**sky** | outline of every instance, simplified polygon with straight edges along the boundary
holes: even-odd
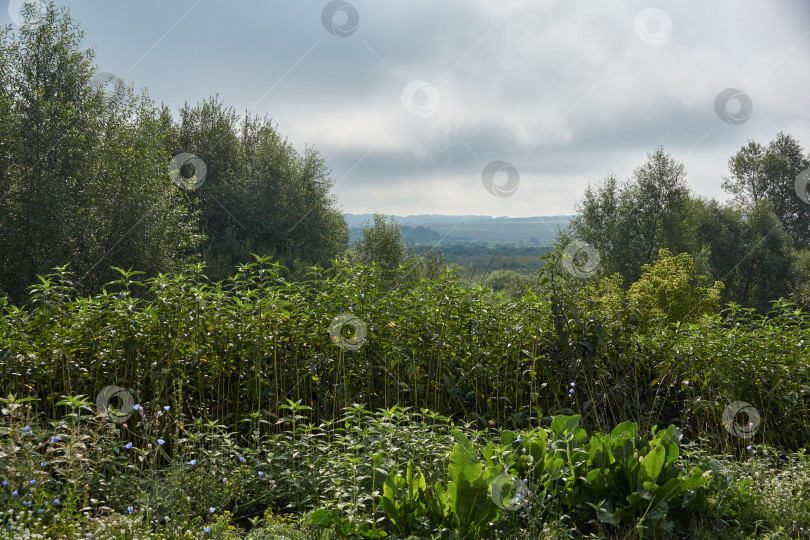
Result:
[[[795,136],[806,150],[810,145],[810,0],[637,1],[633,0],[333,0],[72,0],[54,2],[68,8],[85,33],[85,47],[95,47],[98,70],[111,73],[175,110],[217,94],[227,107],[268,116],[298,151],[313,145],[327,161],[340,207],[348,213],[485,215],[519,217],[572,214],[586,187],[611,174],[626,180],[659,144],[686,167],[688,183],[694,194],[726,200],[721,184],[730,157],[751,139],[766,145],[780,130]],[[0,0],[0,24],[14,23],[21,0]]]

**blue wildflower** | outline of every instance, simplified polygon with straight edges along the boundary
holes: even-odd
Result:
[[[239,459],[240,462],[244,462],[245,460],[246,459],[242,456],[240,456]]]
[[[31,485],[35,485],[36,481],[37,480],[30,480],[29,483]]]
[[[163,407],[163,408],[165,411],[169,411],[171,407],[168,405],[166,406]]]
[[[54,499],[53,503],[56,505],[59,505],[60,504],[60,500],[58,499]]]
[[[210,527],[206,526],[203,530],[207,533],[210,532]]]
[[[133,445],[133,444],[134,443],[130,442],[125,445],[126,450],[127,449],[131,449]]]
[[[188,463],[193,466],[194,465],[196,465],[197,461],[196,459],[193,459]]]
[[[165,442],[164,440],[159,438],[157,441],[159,445],[163,445]]]
[[[140,410],[141,406],[140,404],[135,404],[133,407],[133,409],[137,411],[138,410]]]
[[[54,436],[51,438],[51,442],[55,443],[59,441],[59,437],[58,436]]]
[[[257,473],[259,477],[262,477],[264,473],[262,471],[258,471],[258,473]]]
[[[214,513],[216,509],[215,507],[209,507],[209,511],[210,513]]]
[[[131,513],[134,511],[134,508],[131,506],[130,505],[127,509],[128,512]]]
[[[13,498],[18,496],[18,491],[16,490],[15,489],[12,493]]]
[[[23,428],[23,432],[30,432],[31,430],[30,426],[26,426]]]

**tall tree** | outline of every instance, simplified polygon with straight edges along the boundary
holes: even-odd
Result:
[[[403,263],[406,252],[404,243],[402,239],[401,227],[393,218],[389,223],[384,215],[375,212],[372,222],[361,226],[362,239],[356,244],[354,250],[360,262],[365,264],[378,263],[384,271],[389,275]]]
[[[742,205],[754,204],[764,198],[767,185],[762,165],[765,149],[758,143],[750,140],[747,145],[742,147],[737,153],[729,159],[728,166],[733,176],[724,178],[722,185],[723,189],[734,195],[735,201]]]
[[[608,273],[621,273],[627,285],[640,277],[643,265],[652,263],[661,248],[669,248],[673,253],[692,252],[695,248],[690,231],[684,229],[683,224],[689,210],[690,193],[685,181],[685,166],[658,147],[652,153],[648,153],[646,162],[635,169],[633,177],[621,186],[611,174],[595,187],[588,187],[583,198],[577,205],[578,214],[572,221],[566,236],[591,244],[600,253],[602,267]]]
[[[185,105],[180,111],[178,123],[172,123],[173,133],[166,141],[168,149],[175,153],[183,152],[192,154],[203,160],[208,171],[201,186],[190,194],[200,206],[203,217],[203,229],[208,239],[202,253],[209,267],[208,276],[214,279],[221,279],[234,273],[237,266],[253,260],[251,253],[272,255],[289,266],[298,260],[310,263],[323,263],[339,255],[347,246],[348,228],[330,190],[334,183],[324,160],[314,148],[308,147],[300,154],[266,117],[260,118],[247,113],[242,120],[232,108],[226,107],[216,95],[194,106]],[[169,122],[165,110],[161,121]]]
[[[752,140],[729,159],[729,166],[732,176],[724,179],[723,188],[734,195],[737,201],[743,204],[754,204],[763,199],[767,199],[796,247],[806,246],[810,241],[810,206],[801,199],[796,192],[796,179],[799,174],[810,166],[810,157],[806,156],[799,142],[791,135],[780,132],[765,148]]]
[[[153,273],[181,268],[196,238],[193,230],[194,216],[182,202],[166,171],[170,156],[165,152],[154,106],[145,95],[136,96],[132,89],[119,85],[114,92],[105,92],[94,80],[93,52],[79,49],[83,35],[64,9],[57,11],[51,3],[40,25],[24,24],[17,35],[4,31],[0,37],[0,51],[2,68],[0,98],[3,119],[0,131],[0,213],[0,284],[17,304],[26,299],[25,288],[36,281],[36,274],[49,273],[53,267],[70,263],[83,292],[92,291],[115,276],[109,266],[133,267]]]
[[[721,299],[724,303],[732,301],[747,307],[754,307],[761,311],[767,311],[772,301],[788,295],[792,256],[791,239],[774,213],[768,200],[764,199],[753,205],[743,207],[721,204],[714,200],[699,200],[696,222],[696,232],[699,242],[710,249],[710,263],[713,278],[724,282],[725,286]]]

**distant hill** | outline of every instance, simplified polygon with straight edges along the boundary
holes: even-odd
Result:
[[[552,216],[541,216],[522,218],[497,217],[478,215],[420,215],[398,216],[387,216],[393,218],[402,226],[403,236],[416,243],[443,246],[463,244],[549,246],[557,230],[567,225],[573,216],[568,215]],[[373,214],[344,214],[351,231],[352,240],[359,238],[359,226],[373,220]]]

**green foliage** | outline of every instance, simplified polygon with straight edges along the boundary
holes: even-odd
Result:
[[[383,214],[376,213],[373,217],[373,222],[360,227],[362,235],[360,240],[354,247],[357,259],[362,264],[378,263],[387,275],[400,266],[404,260],[405,250],[405,245],[402,239],[401,226],[392,218],[390,224]]]
[[[810,162],[799,145],[791,136],[780,133],[766,149],[752,141],[728,162],[733,176],[724,180],[723,188],[735,195],[734,204],[722,205],[716,201],[692,197],[686,187],[684,167],[659,148],[648,156],[647,162],[635,171],[632,179],[622,184],[611,175],[595,186],[589,186],[577,207],[579,214],[555,239],[555,245],[560,251],[574,239],[591,244],[600,254],[600,275],[622,275],[625,287],[639,280],[645,266],[653,263],[659,250],[665,248],[675,255],[689,252],[695,261],[698,273],[724,283],[720,302],[736,302],[764,313],[768,311],[773,301],[790,295],[788,286],[792,245],[804,245],[810,237],[810,209],[795,193],[795,178]]]
[[[766,318],[736,310],[719,317],[692,319],[694,326],[667,328],[633,314],[623,307],[613,314],[583,293],[567,292],[556,279],[575,279],[552,271],[553,260],[542,278],[543,296],[529,291],[519,300],[480,288],[465,288],[452,272],[430,280],[411,281],[406,269],[399,272],[394,286],[372,267],[338,265],[328,270],[312,267],[306,281],[289,282],[281,277],[281,268],[265,258],[244,267],[232,280],[212,286],[189,275],[165,276],[138,281],[135,272],[127,272],[94,298],[77,297],[66,269],[45,277],[31,292],[31,308],[22,309],[6,304],[0,318],[0,370],[21,375],[0,379],[0,394],[39,397],[38,412],[53,417],[64,395],[96,396],[105,387],[113,384],[134,391],[142,403],[182,404],[193,416],[220,420],[225,426],[255,417],[241,429],[243,438],[261,419],[274,422],[288,415],[284,407],[290,399],[312,409],[296,413],[315,423],[336,418],[344,404],[359,403],[371,409],[391,406],[426,408],[483,426],[522,427],[543,413],[580,413],[586,428],[604,431],[612,424],[631,419],[646,429],[662,421],[671,422],[687,412],[683,429],[707,430],[727,437],[717,409],[709,416],[692,414],[696,403],[749,400],[741,389],[760,395],[755,405],[765,417],[779,418],[791,429],[767,431],[769,437],[796,442],[794,435],[805,432],[808,409],[802,387],[808,384],[806,360],[793,345],[809,338],[809,318],[785,302]],[[357,350],[342,350],[328,335],[332,319],[349,311],[369,326],[365,340]],[[773,393],[764,393],[751,384],[757,380],[775,384]],[[740,324],[732,334],[724,325]],[[662,399],[677,389],[676,399]],[[737,388],[725,382],[742,380]],[[726,350],[731,341],[740,345]]]
[[[51,268],[69,263],[79,278],[76,284],[81,292],[95,291],[115,276],[109,266],[136,267],[151,275],[183,269],[202,239],[196,229],[197,218],[192,208],[166,174],[170,156],[163,147],[163,134],[153,102],[145,95],[136,95],[133,89],[122,84],[107,92],[94,81],[93,51],[79,49],[83,35],[64,9],[57,11],[51,4],[40,26],[23,25],[18,34],[0,31],[0,114],[3,118],[0,133],[0,223],[0,291],[17,303],[25,301],[26,287]]]
[[[797,196],[795,183],[798,175],[810,166],[810,156],[806,155],[799,142],[791,135],[781,132],[765,147],[751,140],[729,159],[729,170],[733,175],[724,179],[723,188],[734,195],[737,201],[744,206],[752,206],[764,200],[769,202],[774,212],[796,247],[806,246],[810,240],[810,206]]]
[[[253,261],[252,253],[269,254],[288,265],[299,259],[308,263],[324,263],[338,256],[347,246],[348,228],[329,191],[334,183],[324,160],[314,148],[307,147],[301,155],[266,117],[260,118],[248,114],[240,120],[233,108],[225,107],[216,95],[193,106],[186,105],[179,112],[179,119],[175,122],[166,110],[163,114],[164,122],[169,125],[171,135],[166,140],[166,148],[173,155],[182,152],[192,153],[204,161],[207,168],[205,183],[190,194],[201,210],[203,230],[207,237],[204,249],[204,259],[210,266],[206,273],[213,280],[221,280],[232,274],[234,267]]]
[[[496,292],[502,291],[507,295],[513,298],[519,298],[524,296],[528,287],[536,293],[541,292],[540,280],[537,276],[533,276],[520,273],[513,270],[502,270],[497,270],[485,275],[481,281],[481,285]]]
[[[768,200],[761,199],[758,203],[740,208],[720,205],[714,201],[697,201],[694,206],[695,212],[694,222],[697,228],[697,236],[701,244],[709,249],[709,263],[713,277],[722,280],[725,286],[721,299],[722,303],[734,302],[747,307],[753,307],[762,313],[767,312],[774,300],[787,295],[789,274],[792,257],[790,236],[786,233]]]
[[[80,49],[83,34],[64,8],[58,12],[52,5],[40,26],[24,25],[17,35],[5,29],[0,34],[0,157],[0,211],[5,217],[0,223],[0,294],[19,304],[26,300],[25,287],[52,268],[68,264],[78,277],[76,284],[82,294],[95,293],[116,276],[109,267],[136,268],[151,276],[184,270],[201,259],[207,261],[209,278],[223,280],[240,264],[251,262],[253,253],[270,254],[291,266],[297,261],[327,263],[345,250],[349,231],[330,191],[333,183],[324,159],[311,147],[299,154],[268,119],[246,115],[242,121],[215,97],[181,109],[176,122],[166,107],[158,109],[149,97],[120,82],[111,90],[94,81],[94,53]],[[167,172],[172,157],[180,152],[196,154],[208,168],[203,184],[191,193],[176,186]]]
[[[705,276],[696,275],[694,259],[687,253],[674,256],[666,248],[659,251],[659,258],[653,265],[645,265],[643,274],[639,280],[631,285],[627,293],[627,299],[631,306],[650,319],[660,318],[669,323],[695,320],[706,314],[715,314],[719,309],[719,300],[723,285],[720,281],[708,286]]]
[[[689,192],[685,178],[685,167],[659,147],[647,155],[647,161],[634,171],[632,179],[621,185],[613,175],[609,176],[596,186],[588,188],[577,206],[578,214],[571,222],[568,230],[557,237],[554,244],[561,249],[574,238],[592,245],[600,253],[602,270],[609,275],[620,273],[628,284],[640,278],[642,265],[652,263],[660,248],[667,248],[676,253],[690,252],[693,248],[688,228],[682,226],[688,211]]]
[[[810,309],[810,249],[804,249],[795,251],[793,256],[790,270],[791,290],[791,299],[804,309]]]
[[[681,520],[687,516],[682,510],[697,498],[708,477],[696,466],[689,474],[681,475],[678,446],[680,434],[673,425],[659,432],[654,426],[648,438],[641,436],[635,423],[625,422],[615,427],[610,434],[595,433],[589,440],[586,431],[579,427],[579,415],[554,417],[550,429],[538,428],[519,435],[510,431],[502,432],[500,444],[487,443],[481,460],[474,446],[461,431],[454,432],[457,440],[450,455],[447,490],[438,482],[429,490],[420,471],[408,463],[405,478],[394,468],[389,475],[381,501],[393,533],[406,534],[428,530],[457,530],[462,538],[490,537],[495,530],[508,530],[514,523],[509,514],[524,507],[544,518],[560,513],[570,516],[578,523],[596,522],[614,526],[629,526],[638,530],[647,529],[652,522],[658,527],[674,516]],[[521,492],[513,487],[525,478],[532,488]]]
[[[396,469],[392,469],[386,478],[380,502],[388,519],[399,534],[410,535],[424,529],[423,521],[427,514],[427,508],[425,500],[425,493],[427,486],[424,475],[418,468],[414,468],[412,460],[408,460],[405,477],[400,476]]]

